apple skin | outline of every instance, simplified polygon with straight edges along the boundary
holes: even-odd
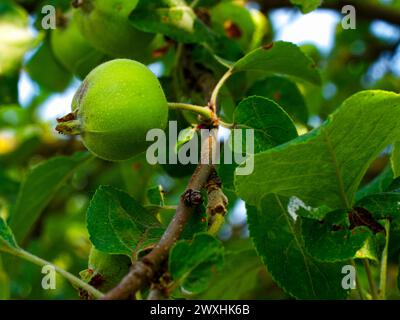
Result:
[[[155,128],[165,129],[168,119],[168,107],[166,98],[159,82],[155,75],[144,65],[136,61],[125,59],[117,59],[102,64],[89,73],[74,96],[72,107],[80,124],[80,132],[85,147],[94,154],[103,159],[113,161],[126,160],[144,151],[150,143],[146,141],[146,135],[149,130]]]
[[[81,79],[82,79],[92,70],[101,63],[106,61],[107,59],[106,55],[100,52],[90,45],[87,41],[81,34],[76,19],[72,13],[68,13],[66,16],[66,24],[57,28],[51,32],[51,36],[50,40],[52,51],[59,62],[69,71]]]
[[[211,25],[214,30],[219,33],[226,36],[234,41],[238,43],[243,52],[248,52],[256,48],[262,44],[264,38],[268,32],[268,21],[264,14],[257,10],[253,9],[247,9],[244,5],[243,1],[234,1],[230,2],[222,2],[211,8]]]
[[[135,0],[128,1],[124,0],[83,0],[83,4],[76,9],[77,13],[76,15],[79,27],[82,33],[92,46],[110,56],[116,58],[128,58],[148,63],[151,59],[152,43],[155,37],[154,34],[142,32],[133,27],[129,21],[129,15],[136,7],[139,1]]]
[[[127,256],[119,255],[113,255],[101,252],[93,246],[90,252],[88,264],[88,268],[80,272],[80,275],[82,279],[97,289],[103,292],[107,292],[117,285],[128,272],[131,265],[131,261]],[[92,298],[87,292],[84,296],[81,291],[81,298]]]

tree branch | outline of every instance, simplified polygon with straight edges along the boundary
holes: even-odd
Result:
[[[324,1],[320,7],[321,8],[332,9],[341,12],[341,9],[346,5],[353,5],[356,9],[357,17],[366,20],[375,20],[379,19],[384,20],[390,23],[398,25],[400,22],[400,10],[396,10],[392,8],[377,4],[369,2],[365,0],[339,0],[335,1]],[[268,11],[272,9],[275,9],[287,7],[294,7],[289,0],[253,0],[260,4],[262,12]]]
[[[152,284],[150,291],[148,295],[147,300],[165,300],[168,298],[166,294],[165,293],[165,289],[163,288],[158,284]]]
[[[106,294],[103,298],[105,300],[111,300],[126,299],[134,294],[144,286],[150,283],[159,271],[161,265],[168,256],[170,250],[175,243],[179,238],[187,221],[196,208],[192,205],[182,196],[174,217],[159,242],[151,252],[138,261],[133,264],[130,271],[122,280],[119,285]],[[201,160],[190,180],[187,186],[185,194],[189,191],[196,191],[202,189],[208,180],[208,178],[214,169],[212,162],[217,151],[217,129],[212,129],[209,135],[202,145],[201,156]]]

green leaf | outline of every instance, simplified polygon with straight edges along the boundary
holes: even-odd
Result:
[[[0,128],[6,127],[7,128],[11,127],[12,128],[21,127],[29,123],[29,112],[25,109],[21,108],[19,105],[15,104],[4,105],[4,106],[0,104]]]
[[[304,99],[296,84],[288,79],[281,77],[277,77],[269,77],[255,83],[248,91],[248,95],[258,95],[273,100],[283,108],[291,117],[304,123],[306,123],[308,119],[308,110]]]
[[[290,0],[292,4],[299,7],[303,13],[308,13],[316,9],[321,5],[322,1],[323,0]]]
[[[282,288],[288,293],[297,298],[302,299],[341,299],[346,297],[347,293],[341,286],[342,276],[341,271],[344,264],[338,263],[325,263],[317,261],[307,254],[298,226],[288,212],[287,208],[289,201],[285,198],[272,194],[262,197],[257,208],[247,204],[247,211],[250,234],[255,244],[257,250],[268,270],[275,281]]]
[[[397,177],[399,178],[394,179],[386,189],[385,191],[390,192],[400,192],[400,177]]]
[[[381,193],[369,195],[360,200],[356,204],[355,206],[363,208],[369,211],[372,215],[375,220],[385,219],[396,220],[400,219],[400,192],[384,192]]]
[[[193,127],[188,127],[188,128],[181,130],[179,133],[177,141],[175,148],[175,152],[178,153],[182,146],[191,140],[195,135],[197,131],[197,129]],[[197,136],[194,138],[197,139]]]
[[[149,203],[158,206],[164,206],[165,204],[165,192],[162,186],[163,185],[158,185],[154,187],[149,189],[147,192],[147,197],[149,201]]]
[[[97,190],[90,203],[87,213],[87,224],[91,242],[93,243],[97,250],[111,254],[123,254],[133,259],[143,250],[156,243],[160,238],[164,230],[154,216],[150,214],[134,199],[124,192],[108,186],[101,186]]]
[[[4,269],[1,254],[0,257],[0,300],[5,300],[10,299],[11,283],[11,282],[8,275]]]
[[[266,98],[256,96],[252,96],[241,101],[235,110],[234,115],[234,124],[236,129],[254,129],[254,143],[255,153],[261,152],[291,140],[297,137],[297,131],[293,122],[286,112],[277,104],[273,101]]]
[[[50,42],[47,38],[36,52],[30,59],[27,63],[25,67],[28,73],[32,80],[33,80],[45,89],[51,92],[61,92],[65,90],[70,83],[72,79],[72,75],[68,71],[63,68],[59,62],[55,58],[50,46]],[[47,72],[43,72],[44,69]]]
[[[376,245],[373,232],[366,227],[362,226],[349,230],[350,223],[346,212],[341,210],[337,210],[326,215],[323,221],[313,219],[301,218],[301,230],[306,249],[312,257],[320,261],[330,262],[343,261],[356,258],[365,258],[377,260]]]
[[[191,240],[195,234],[205,232],[208,230],[208,222],[205,205],[203,204],[195,208],[194,212],[190,216],[188,221],[184,227],[181,235],[179,239],[186,240]],[[176,210],[164,210],[166,209],[161,210],[158,208],[159,212],[158,217],[162,225],[167,228],[170,223],[175,216]]]
[[[172,38],[180,42],[189,43],[200,43],[209,40],[211,35],[209,30],[197,17],[191,7],[187,5],[185,1],[181,0],[155,0],[151,1],[141,1],[135,9],[130,15],[129,19],[133,26],[145,32],[160,33]]]
[[[11,201],[15,202],[16,195],[18,192],[19,187],[19,183],[12,179],[4,172],[0,169],[0,182],[1,180],[0,187],[0,200],[2,197],[11,202]]]
[[[362,178],[371,163],[387,145],[400,138],[400,96],[394,93],[381,91],[364,91],[353,96],[344,102],[342,106],[319,128],[290,142],[265,152],[254,155],[254,172],[247,176],[235,175],[235,184],[239,196],[250,204],[256,204],[262,196],[272,193],[283,196],[290,197],[295,196],[310,206],[316,207],[324,205],[329,207],[333,210],[340,208],[350,209],[353,203],[354,197]]]
[[[235,110],[234,115],[234,120],[235,128],[240,129],[254,129],[254,152],[258,153],[269,149],[291,140],[297,137],[297,133],[296,128],[293,122],[286,112],[276,103],[266,98],[256,96],[252,96],[241,101]],[[233,180],[235,170],[238,165],[234,162],[231,164],[222,163],[218,168],[218,172],[222,179],[225,188],[234,190]],[[242,149],[243,153],[247,148],[243,145]],[[245,138],[242,133],[243,143],[245,145]],[[229,143],[232,145],[232,135]]]
[[[397,286],[399,289],[400,291],[400,257],[399,255],[398,262],[398,268],[399,272],[398,270],[397,282]]]
[[[20,242],[24,240],[37,220],[52,198],[63,186],[66,182],[78,168],[88,160],[92,158],[87,152],[83,153],[78,153],[70,157],[62,156],[53,158],[42,163],[31,169],[20,188],[15,208],[10,220],[10,226],[14,232],[16,239]]]
[[[400,176],[400,142],[396,142],[394,145],[393,152],[392,151],[391,161],[394,174],[395,179],[396,178]]]
[[[5,76],[1,76],[0,74],[0,104],[10,104],[17,103],[18,101],[18,86],[19,74],[11,74],[13,75]]]
[[[300,50],[300,48],[293,44],[288,42],[278,41],[259,48],[252,51],[236,62],[233,66],[232,71],[233,73],[243,71],[253,71],[266,74],[272,74],[287,75],[319,85],[321,82],[321,78],[314,62]]]
[[[146,159],[146,154],[142,153],[132,159],[125,161],[118,162],[120,169],[125,188],[129,194],[139,202],[143,202],[146,195],[146,188],[152,176],[154,170],[153,166],[148,163]],[[138,180],[142,183],[137,183]]]
[[[233,300],[253,298],[254,292],[255,289],[262,285],[261,280],[260,270],[263,266],[254,249],[245,249],[237,251],[226,252],[224,259],[224,265],[218,273],[214,274],[210,282],[210,286],[199,298],[203,300]],[[234,284],[234,289],[232,288],[232,284]]]
[[[19,250],[19,247],[11,230],[4,220],[0,217],[0,251],[6,251],[6,252]]]
[[[356,201],[357,201],[370,194],[373,194],[382,192],[387,191],[387,189],[391,184],[393,180],[393,173],[392,169],[390,165],[389,165],[385,167],[385,168],[382,172],[369,183],[358,190],[356,194]]]
[[[207,289],[213,273],[220,269],[223,264],[223,259],[224,249],[220,241],[206,233],[198,233],[192,241],[181,241],[177,242],[170,252],[169,263],[169,270],[174,280],[179,283],[187,291],[194,293],[199,293]]]

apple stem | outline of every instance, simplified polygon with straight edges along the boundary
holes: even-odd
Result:
[[[185,103],[180,103],[170,102],[172,103],[168,103],[168,107],[172,110],[179,110],[190,111],[197,114],[201,115],[203,117],[208,120],[212,120],[214,117],[213,118],[213,113],[211,109],[207,107],[194,105]]]
[[[217,84],[214,89],[212,93],[211,98],[209,104],[211,110],[215,113],[217,113],[217,101],[219,93],[221,89],[225,83],[230,77],[233,73],[233,69],[229,69],[222,77]]]

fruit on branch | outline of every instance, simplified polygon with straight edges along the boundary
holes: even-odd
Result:
[[[128,18],[130,13],[135,9],[139,1],[135,0],[130,1],[116,0],[80,0],[74,2],[77,12],[76,16],[80,30],[87,40],[97,49],[115,58],[129,58],[145,62],[150,59],[151,49],[151,44],[155,36],[154,34],[146,33],[138,30],[131,25]]]
[[[125,59],[116,59],[105,63],[94,69],[85,79],[76,93],[72,103],[72,113],[60,119],[56,129],[61,133],[73,135],[81,134],[83,142],[87,149],[97,156],[104,159],[114,161],[129,159],[145,150],[149,143],[145,141],[148,130],[155,128],[163,129],[167,126],[168,114],[168,107],[164,93],[156,76],[144,65],[136,61]]]
[[[121,255],[111,255],[100,251],[92,247],[90,253],[88,263],[88,268],[80,272],[81,278],[89,284],[103,292],[105,292],[111,289],[118,284],[121,279],[128,273],[131,262],[128,257]],[[86,292],[81,291],[81,298],[93,298]]]
[[[268,31],[268,21],[264,14],[255,9],[247,9],[241,1],[235,1],[233,2],[222,2],[211,9],[211,24],[213,29],[220,33],[237,42],[243,51],[246,52],[250,51],[261,45]]]
[[[98,51],[91,45],[87,41],[81,34],[76,20],[71,11],[63,18],[63,22],[58,25],[56,29],[51,32],[51,47],[54,54],[58,61],[69,71],[81,79],[82,79],[94,68],[106,60],[106,56],[102,53]]]

